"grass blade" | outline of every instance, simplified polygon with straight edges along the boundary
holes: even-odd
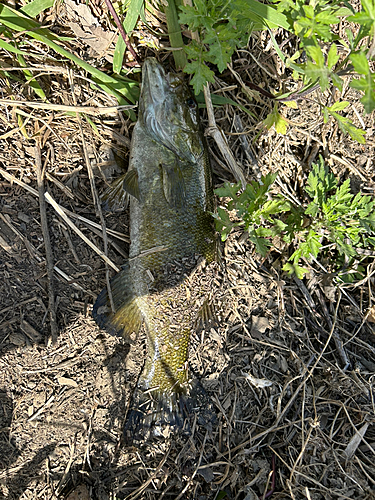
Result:
[[[120,104],[135,103],[134,92],[130,89],[138,84],[123,79],[119,80],[101,71],[82,60],[61,46],[58,42],[62,42],[59,38],[47,29],[42,27],[35,21],[24,16],[17,11],[6,6],[0,5],[0,22],[9,28],[18,32],[23,31],[29,36],[45,44],[59,54],[68,59],[92,75],[93,79],[100,85],[102,89],[112,95],[114,95],[114,88],[129,102]]]
[[[264,28],[274,28],[281,27],[289,31],[291,27],[287,17],[283,14],[279,12],[274,8],[270,5],[261,3],[256,0],[244,0],[244,3],[246,3],[250,12],[251,12],[261,19],[267,22],[262,24]]]
[[[34,18],[40,14],[43,11],[53,6],[54,2],[54,0],[33,0],[20,9],[20,11],[32,18]]]

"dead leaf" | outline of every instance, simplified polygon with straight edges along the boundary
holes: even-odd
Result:
[[[91,48],[99,57],[103,57],[110,62],[113,62],[113,56],[108,53],[108,49],[112,42],[116,43],[118,38],[115,32],[108,31],[104,31],[99,24],[98,20],[94,17],[89,6],[83,3],[76,4],[73,0],[65,0],[64,4],[69,26],[77,37]]]
[[[267,379],[262,379],[256,378],[249,374],[242,372],[245,379],[249,381],[254,387],[259,388],[263,388],[271,386],[273,383],[273,382]]]
[[[373,305],[368,311],[367,320],[368,322],[375,323],[375,305]]]
[[[32,342],[37,344],[41,342],[43,338],[43,335],[39,332],[30,324],[25,320],[23,319],[20,324],[21,329]]]
[[[210,467],[202,466],[203,467],[199,467],[197,471],[199,475],[201,475],[208,484],[214,480],[214,475],[213,471]]]
[[[348,459],[351,459],[354,455],[368,428],[369,424],[367,421],[361,428],[359,431],[355,432],[355,433],[344,451],[345,454]]]
[[[323,291],[327,299],[331,302],[335,302],[336,300],[336,289],[338,289],[334,286],[323,286]]]
[[[252,316],[252,320],[251,333],[256,339],[261,339],[262,335],[261,334],[265,332],[269,327],[270,329],[269,321],[266,317],[254,316]]]
[[[5,251],[11,255],[13,254],[12,248],[11,247],[4,238],[0,235],[0,245]]]
[[[76,383],[73,379],[72,379],[64,377],[58,377],[57,380],[60,385],[64,385],[74,387],[78,387],[77,381]]]
[[[91,499],[87,486],[83,484],[81,484],[76,487],[66,498],[66,500],[91,500]]]
[[[20,347],[25,345],[26,343],[26,337],[20,332],[12,332],[9,337],[9,341],[13,344]]]

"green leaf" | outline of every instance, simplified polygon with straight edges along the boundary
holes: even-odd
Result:
[[[256,19],[262,24],[263,22],[263,27],[268,27],[272,29],[278,27],[283,28],[289,32],[291,27],[287,17],[283,13],[279,12],[269,4],[264,4],[256,0],[243,0],[243,4],[246,8],[241,12],[248,17],[249,13],[255,15],[255,21]],[[260,29],[257,26],[256,29]]]
[[[375,108],[375,93],[374,74],[370,73],[367,77],[363,77],[358,80],[352,80],[350,84],[351,87],[364,92],[364,96],[360,100],[364,106],[366,113],[371,113]]]
[[[308,251],[306,247],[306,250],[316,258],[322,245],[319,240],[320,240],[320,237],[316,234],[314,230],[310,230],[307,237],[306,242],[307,247],[308,245]],[[305,257],[309,258],[310,256],[308,255]]]
[[[324,56],[320,47],[314,45],[305,48],[311,58],[314,62],[308,60],[305,66],[305,72],[307,77],[313,82],[319,81],[320,86],[323,92],[328,88],[329,84],[329,78],[330,72],[327,66],[325,65]]]
[[[335,102],[332,106],[328,108],[331,111],[341,111],[346,108],[349,104],[349,102],[347,101],[343,101],[339,102]]]
[[[221,233],[221,237],[222,241],[225,241],[235,224],[232,223],[230,219],[229,214],[224,208],[220,207],[218,207],[217,212],[217,214],[214,213],[213,215],[215,219],[215,227],[218,232]]]
[[[354,22],[359,24],[366,28],[364,35],[365,37],[369,33],[374,34],[375,26],[375,4],[374,0],[361,0],[362,10],[351,16],[346,19],[350,22]]]
[[[344,133],[348,133],[352,139],[356,141],[361,144],[365,144],[366,140],[365,139],[366,131],[362,129],[355,127],[349,119],[338,114],[338,113],[331,111],[327,108],[330,114],[337,120],[339,127]]]
[[[244,106],[233,100],[225,96],[220,95],[211,93],[211,100],[214,107],[217,106],[222,106],[226,104],[229,104],[237,107],[252,117],[255,117],[254,113],[253,113],[248,109]],[[204,94],[205,93],[201,92],[196,96],[196,100],[200,107],[205,107],[205,101]]]
[[[312,198],[317,205],[321,207],[325,201],[326,197],[326,194],[337,186],[337,182],[335,177],[328,169],[325,165],[324,158],[320,155],[318,164],[313,164],[312,169],[308,177],[307,184],[305,188],[306,193]]]
[[[365,53],[361,51],[362,52],[353,53],[349,56],[357,73],[365,75],[368,75],[370,71],[369,66],[369,64]]]
[[[101,134],[98,129],[96,125],[93,121],[89,116],[85,114],[84,116],[87,122],[88,122],[96,136],[99,137],[101,137]]]
[[[364,92],[364,95],[361,99],[361,101],[364,106],[366,113],[371,113],[375,108],[375,74],[371,72],[368,61],[364,52],[359,52],[351,54],[350,58],[357,73],[364,75],[357,80],[352,80],[350,84],[351,87]]]
[[[217,65],[220,72],[223,72],[227,68],[227,64],[231,61],[231,57],[235,47],[226,40],[222,40],[218,35],[218,30],[211,29],[207,34],[201,43],[207,44],[209,49],[205,57],[209,61]]]
[[[316,15],[315,20],[316,22],[329,25],[334,24],[338,24],[340,20],[337,16],[333,14],[329,11],[322,11]]]
[[[338,53],[337,52],[337,48],[336,44],[332,44],[332,45],[329,51],[327,59],[327,65],[329,69],[332,69],[337,63],[340,57]]]
[[[228,197],[236,200],[238,191],[241,189],[241,183],[236,184],[226,183],[225,183],[223,187],[215,189],[214,192],[217,195],[221,197]]]
[[[202,62],[197,61],[192,61],[187,63],[184,69],[184,73],[192,74],[194,75],[190,83],[193,87],[196,95],[200,93],[203,89],[207,82],[214,83],[214,72],[210,69]]]
[[[304,275],[308,273],[308,269],[300,266],[296,263],[291,263],[287,262],[283,267],[282,270],[288,273],[289,276],[295,274],[298,279],[303,279]]]
[[[277,42],[271,30],[268,30],[268,32],[274,47],[281,60],[285,63],[286,66],[291,68],[298,73],[304,74],[303,68],[302,70],[300,66],[300,65],[294,63],[293,61],[300,56],[299,52],[295,54],[290,58],[285,56],[279,47]]]
[[[4,48],[3,49],[13,53],[22,55],[27,56],[30,54],[28,52],[22,51],[16,47],[1,39],[0,40],[0,48]]]
[[[351,200],[353,196],[350,192],[350,180],[348,177],[343,183],[336,191],[336,192],[333,198],[336,200],[336,203],[341,203],[346,202]]]
[[[27,82],[29,86],[33,89],[37,96],[41,98],[44,101],[48,100],[43,90],[39,84],[30,70],[26,69],[23,70],[23,71],[27,78]],[[25,67],[27,66],[26,62],[23,56],[24,55],[18,54],[17,57],[18,63],[19,61],[20,66]]]
[[[41,12],[53,6],[55,0],[34,0],[22,7],[20,10],[22,12],[28,16],[32,18],[34,18],[38,16]]]
[[[342,93],[343,83],[343,79],[335,73],[333,72],[331,72],[330,77],[332,81],[333,85],[335,85]]]
[[[120,34],[116,43],[116,44],[113,57],[113,71],[118,74],[120,73],[122,69],[124,56],[125,54],[126,46],[125,42],[123,38]]]
[[[255,231],[249,231],[249,239],[255,246],[256,251],[265,258],[269,249],[272,245],[272,243],[264,238],[258,236]]]
[[[143,4],[144,0],[130,0],[130,1],[124,23],[124,28],[127,34],[129,34],[132,32],[136,25],[139,17],[143,8]]]
[[[181,5],[180,8],[179,21],[181,24],[185,24],[189,25],[189,28],[195,31],[202,27],[209,27],[213,25],[207,22],[208,17],[208,3],[198,0],[194,2],[194,7],[189,5]]]
[[[278,111],[278,105],[279,104],[275,103],[273,111],[267,115],[266,119],[262,123],[269,129],[273,126],[275,126],[276,131],[281,134],[285,134],[288,126],[288,122],[282,116]]]
[[[223,500],[226,496],[227,498],[227,493],[223,490],[220,490],[217,495],[215,499],[216,500]]]
[[[351,257],[355,257],[357,254],[356,250],[353,247],[353,246],[339,239],[336,239],[335,243],[340,254],[347,255],[345,256]]]
[[[268,217],[271,215],[273,215],[290,211],[291,207],[291,205],[289,201],[283,198],[275,198],[265,202],[262,209],[262,213],[263,217]]]
[[[305,211],[305,214],[310,216],[312,217],[316,217],[318,214],[320,210],[320,208],[319,204],[313,201],[314,202],[309,203]]]

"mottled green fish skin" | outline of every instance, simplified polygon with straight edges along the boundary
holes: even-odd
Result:
[[[147,357],[144,369],[138,382],[139,392],[134,399],[141,406],[151,397],[154,403],[150,406],[145,405],[138,416],[142,425],[142,420],[152,422],[146,413],[159,412],[159,420],[175,425],[181,413],[180,396],[189,394],[187,363],[189,339],[196,320],[196,304],[192,303],[191,282],[186,281],[200,256],[210,262],[215,258],[216,241],[211,214],[214,208],[211,174],[206,145],[199,119],[198,108],[184,80],[176,74],[167,74],[155,58],[149,58],[144,62],[138,120],[133,131],[131,147],[128,179],[132,194],[130,202],[130,244],[129,259],[126,268],[115,277],[111,284],[116,313],[110,311],[107,294],[103,291],[94,307],[94,317],[99,324],[113,333],[119,333],[125,336],[134,331],[144,322],[147,336]],[[193,293],[194,301],[200,296]]]

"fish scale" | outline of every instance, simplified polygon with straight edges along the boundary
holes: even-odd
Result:
[[[93,315],[98,324],[111,333],[127,337],[144,325],[147,339],[147,357],[134,394],[126,426],[129,435],[146,435],[146,430],[160,425],[183,426],[185,417],[194,409],[201,408],[201,414],[207,414],[208,401],[198,384],[190,381],[187,366],[189,339],[196,326],[200,309],[204,304],[209,291],[210,271],[205,272],[202,259],[208,263],[213,261],[216,253],[216,240],[212,220],[214,206],[210,166],[204,137],[199,121],[198,109],[187,85],[180,76],[166,73],[161,65],[152,57],[144,62],[138,120],[133,131],[128,172],[123,177],[123,189],[130,194],[130,243],[129,258],[122,270],[111,281],[111,289],[115,311],[111,310],[107,291],[103,289],[94,306]],[[116,181],[118,199],[124,200],[123,192]],[[199,276],[199,282],[195,282],[191,275]]]

